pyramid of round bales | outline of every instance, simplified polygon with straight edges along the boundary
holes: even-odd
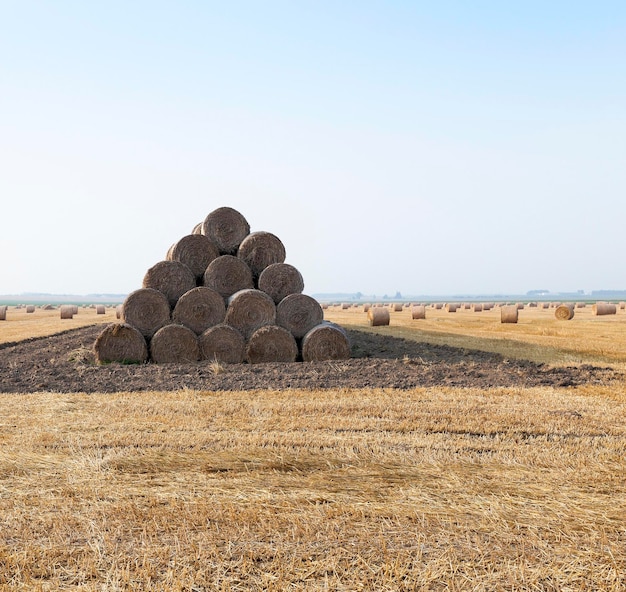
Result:
[[[304,282],[301,273],[286,261],[285,247],[277,236],[265,231],[250,232],[250,226],[242,214],[228,206],[213,211],[187,235],[170,247],[165,258],[147,270],[141,287],[128,295],[120,309],[121,322],[109,325],[99,334],[93,346],[98,363],[118,362],[125,363],[186,363],[202,361],[229,363],[252,363],[336,360],[350,358],[350,345],[345,329],[324,320],[322,307],[314,298],[303,294]]]

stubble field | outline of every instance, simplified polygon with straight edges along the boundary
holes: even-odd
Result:
[[[626,582],[626,313],[595,318],[589,308],[578,310],[570,322],[557,321],[552,310],[525,309],[516,325],[500,325],[498,311],[449,313],[428,309],[426,321],[412,320],[408,309],[391,315],[390,327],[369,327],[362,309],[330,308],[325,316],[354,331],[406,339],[408,355],[398,355],[397,363],[422,368],[408,345],[416,342],[457,347],[461,358],[479,350],[557,367],[590,365],[614,370],[604,378],[565,386],[367,388],[318,388],[313,378],[309,387],[242,390],[183,389],[158,391],[0,393],[0,590],[624,590]],[[58,310],[11,316],[0,324],[0,343],[11,343],[99,322],[115,322],[114,309],[101,316],[86,309],[70,320],[58,320]]]

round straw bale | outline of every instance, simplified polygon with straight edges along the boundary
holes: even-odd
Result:
[[[476,312],[482,312],[483,310],[483,305],[479,303],[474,303],[472,306],[473,311]]]
[[[344,302],[342,303],[341,304],[341,308],[342,310],[346,310],[350,308],[350,303]]]
[[[120,304],[116,306],[116,317],[117,319],[121,319],[122,318],[123,306],[124,305]]]
[[[244,239],[250,232],[250,228],[248,222],[242,214],[230,207],[221,207],[208,214],[202,224],[202,233],[210,239],[218,248],[221,254],[235,254],[239,246]]]
[[[226,310],[224,299],[220,294],[208,287],[201,286],[192,289],[181,296],[178,301],[172,313],[172,320],[176,323],[184,325],[199,335],[208,328],[223,322],[225,316]]]
[[[403,304],[401,303],[393,303],[392,308],[393,311],[396,312],[401,312],[403,309]]]
[[[178,261],[160,261],[149,269],[144,276],[142,287],[155,289],[161,292],[167,297],[170,307],[173,308],[180,296],[191,289],[196,286],[195,276],[188,266]]]
[[[375,308],[370,308],[367,314],[369,323],[372,326],[376,326],[389,325],[390,319],[389,309],[384,307],[373,307]]]
[[[296,339],[302,338],[311,329],[322,322],[324,318],[324,313],[319,303],[313,297],[303,294],[291,294],[282,299],[276,308],[276,324],[283,327],[292,333]]]
[[[304,362],[345,359],[350,358],[351,350],[349,339],[345,330],[340,326],[330,322],[324,321],[308,331],[302,340],[302,358]]]
[[[252,273],[249,267],[243,260],[231,255],[222,255],[211,262],[204,273],[203,282],[204,286],[212,289],[221,295],[225,300],[240,290],[254,288],[254,283]]]
[[[148,350],[146,340],[139,330],[127,324],[121,324],[117,323],[106,326],[96,339],[94,346],[95,359],[100,364],[112,362],[127,363],[143,363],[147,361],[148,357]]]
[[[26,308],[26,313],[34,313],[35,311],[35,306],[33,305],[27,305]]]
[[[219,256],[219,251],[216,245],[207,237],[201,234],[191,234],[183,237],[170,248],[167,259],[174,261],[178,261],[186,265],[192,272],[196,279],[201,279],[206,269],[211,262]]]
[[[562,304],[555,309],[555,318],[559,320],[571,320],[574,316],[574,305]]]
[[[584,308],[586,307],[586,303],[584,302],[577,302],[576,304],[576,308]]]
[[[97,305],[96,308],[96,314],[106,314],[106,309],[104,305]]]
[[[302,275],[296,268],[289,264],[285,263],[273,263],[264,269],[260,274],[258,280],[258,288],[268,294],[274,301],[277,304],[288,295],[302,293],[304,287],[304,283]]]
[[[505,305],[501,306],[501,323],[518,323],[518,316],[519,310],[518,305],[514,304],[512,305]]]
[[[209,328],[202,333],[198,339],[200,350],[200,356],[201,360],[215,361],[235,364],[244,362],[245,341],[240,332],[233,327],[222,323]]]
[[[368,312],[372,305],[369,303],[364,303],[363,306],[363,310],[364,312]]]
[[[434,306],[436,310],[441,310],[443,307],[443,303],[435,303]]]
[[[170,323],[170,309],[168,301],[165,295],[159,291],[151,288],[141,288],[130,293],[126,298],[122,306],[122,317],[124,322],[138,329],[143,336],[147,338],[151,337],[162,327]]]
[[[271,298],[262,291],[254,289],[245,289],[237,292],[229,298],[225,319],[225,323],[237,329],[247,341],[256,330],[265,325],[275,324],[276,318],[276,306]]]
[[[592,305],[592,315],[607,315],[616,314],[617,310],[616,305],[611,303],[603,302],[597,302]]]
[[[422,305],[415,305],[411,307],[411,312],[412,318],[413,320],[426,319],[426,307]]]
[[[258,278],[263,270],[270,265],[276,263],[283,263],[286,256],[285,247],[278,237],[271,233],[263,231],[258,231],[250,234],[242,241],[237,252],[237,256],[247,263],[251,270],[255,278]]]
[[[198,235],[198,234],[202,234],[202,228],[203,224],[204,223],[200,222],[193,227],[191,234]]]
[[[445,308],[447,312],[452,313],[457,312],[458,308],[459,308],[460,304],[456,303],[447,303]]]
[[[60,308],[60,318],[63,319],[71,319],[73,318],[74,310],[72,305],[61,305]]]
[[[195,362],[200,359],[200,353],[198,341],[196,334],[189,328],[179,324],[171,324],[163,327],[156,332],[150,341],[150,358],[156,363],[186,363]]]
[[[295,339],[291,333],[282,327],[275,325],[265,325],[253,332],[248,341],[246,348],[246,358],[249,363],[253,364],[257,363],[280,362],[295,362],[298,355],[298,347]]]
[[[5,305],[1,306],[0,307],[0,320],[4,321],[6,318],[7,306]]]

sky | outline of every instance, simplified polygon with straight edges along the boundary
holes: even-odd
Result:
[[[39,292],[59,294],[127,293],[140,287],[146,270],[165,257],[168,248],[218,207],[229,206],[244,214],[252,229],[273,232],[285,244],[287,260],[304,275],[305,293],[422,294],[521,294],[537,288],[558,292],[626,288],[623,259],[626,245],[626,5],[620,1],[343,1],[70,1],[0,0],[0,254],[0,295]]]

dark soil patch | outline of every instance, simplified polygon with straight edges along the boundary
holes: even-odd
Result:
[[[403,339],[349,330],[353,354],[350,360],[309,363],[278,363],[251,365],[247,364],[223,366],[223,371],[215,373],[209,361],[192,364],[94,365],[92,347],[103,325],[95,325],[61,333],[47,337],[0,345],[0,392],[71,392],[168,391],[186,389],[220,391],[267,389],[408,388],[428,386],[445,386],[486,388],[524,386],[573,386],[585,383],[602,383],[620,376],[614,370],[586,365],[577,367],[555,368],[527,361],[506,359],[497,354],[415,342]]]

